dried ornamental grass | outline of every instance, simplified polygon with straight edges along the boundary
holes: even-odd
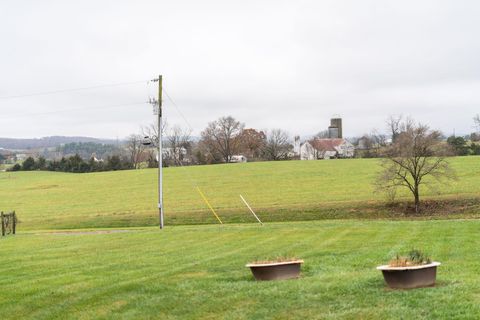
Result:
[[[427,256],[424,252],[421,251],[416,249],[413,249],[406,254],[408,255],[402,255],[402,256],[397,253],[395,257],[396,258],[394,258],[390,260],[388,265],[391,267],[402,267],[415,266],[429,264],[432,262],[431,258]]]

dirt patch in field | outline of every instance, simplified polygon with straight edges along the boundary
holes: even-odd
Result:
[[[425,216],[449,216],[473,213],[478,213],[480,210],[480,199],[476,198],[472,199],[450,199],[434,200],[430,199],[422,201],[420,207],[422,213],[416,214],[414,204],[412,203],[401,202],[386,206],[393,214],[402,215],[406,217]]]

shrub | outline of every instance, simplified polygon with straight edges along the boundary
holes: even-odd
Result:
[[[21,166],[21,165],[17,163],[18,164],[16,164],[12,167],[9,169],[7,170],[10,171],[20,171],[22,167]]]
[[[22,165],[22,169],[23,171],[27,171],[34,170],[35,168],[35,161],[33,157],[28,157],[23,163]]]

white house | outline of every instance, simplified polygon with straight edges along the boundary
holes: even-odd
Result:
[[[231,163],[242,163],[247,162],[247,158],[243,155],[232,155],[232,156],[230,160]]]
[[[175,156],[175,159],[182,159],[186,157],[188,152],[186,148],[184,147],[173,148],[167,147],[163,147],[162,150],[163,157],[166,158],[173,159]]]
[[[334,158],[353,158],[355,149],[351,143],[344,139],[337,138],[335,139],[324,139],[316,138],[306,142],[301,145],[300,150],[300,159],[303,160],[329,159]]]

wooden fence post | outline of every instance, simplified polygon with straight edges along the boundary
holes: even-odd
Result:
[[[14,235],[16,231],[16,221],[17,223],[16,214],[14,210],[13,213],[13,231],[12,229],[13,233]]]
[[[2,230],[2,236],[5,236],[5,230],[4,215],[2,210],[1,214],[1,218]]]

